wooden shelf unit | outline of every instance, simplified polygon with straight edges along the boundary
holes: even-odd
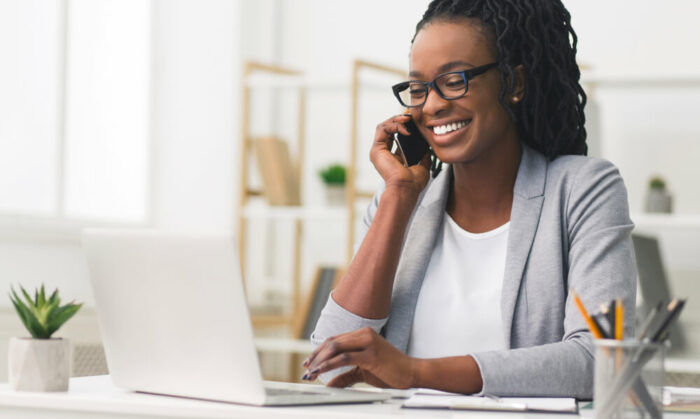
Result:
[[[403,79],[408,76],[405,71],[362,60],[354,60],[350,85],[332,81],[320,81],[317,86],[313,80],[305,79],[301,72],[282,67],[250,61],[244,64],[242,87],[242,112],[240,160],[239,170],[240,176],[240,193],[236,216],[238,221],[238,245],[241,263],[241,270],[245,273],[247,234],[245,221],[253,219],[265,219],[288,220],[294,223],[294,235],[292,301],[290,313],[277,315],[253,315],[253,324],[260,327],[271,326],[292,326],[294,322],[293,318],[304,311],[301,293],[301,240],[304,222],[316,219],[345,219],[347,224],[346,264],[350,262],[353,255],[355,237],[355,221],[360,211],[357,207],[359,199],[373,198],[374,192],[357,190],[356,182],[357,174],[358,130],[361,103],[359,92],[362,87],[378,87],[375,82],[363,83],[360,76],[363,71],[371,71],[396,76]],[[323,89],[333,88],[348,89],[351,96],[351,127],[346,179],[346,203],[344,207],[332,207],[319,205],[307,206],[302,202],[300,206],[272,206],[262,202],[251,202],[251,197],[262,197],[262,191],[249,187],[249,161],[255,140],[250,135],[250,114],[251,90],[260,87],[272,87],[290,89],[298,89],[299,94],[295,173],[301,190],[303,190],[302,176],[304,167],[305,147],[305,111],[307,90],[316,88]]]
[[[250,131],[251,86],[248,82],[250,75],[262,73],[275,76],[294,77],[302,76],[301,72],[286,68],[252,61],[244,63],[242,90],[242,114],[240,159],[239,166],[240,192],[237,210],[238,228],[238,246],[240,261],[240,268],[245,279],[246,258],[247,254],[246,209],[250,198],[262,196],[262,191],[250,187],[248,174],[249,170],[249,160],[252,156],[253,142]],[[271,316],[253,316],[253,325],[284,326],[291,324],[295,315],[300,310],[301,292],[301,237],[303,233],[303,220],[296,218],[294,222],[294,249],[293,254],[294,262],[292,278],[292,297],[291,311],[287,314]],[[299,86],[297,139],[296,148],[295,175],[298,184],[301,188],[301,179],[304,162],[306,93],[304,86]]]
[[[387,74],[395,75],[403,79],[407,78],[406,72],[402,70],[386,66],[363,60],[354,60],[353,65],[351,87],[351,124],[350,147],[349,153],[350,159],[347,172],[346,185],[347,227],[348,227],[346,251],[347,253],[346,263],[349,264],[353,256],[355,239],[356,200],[363,198],[373,198],[374,192],[369,191],[358,191],[356,186],[357,168],[357,155],[359,115],[360,102],[359,99],[359,92],[361,84],[360,73],[364,70],[369,70]]]

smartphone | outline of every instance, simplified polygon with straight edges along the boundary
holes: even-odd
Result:
[[[395,133],[395,138],[398,149],[404,160],[404,166],[408,167],[418,164],[429,150],[429,145],[419,131],[413,120],[411,119],[404,125],[411,134],[407,136],[400,133]]]

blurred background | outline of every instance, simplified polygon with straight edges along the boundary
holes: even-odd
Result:
[[[313,314],[349,257],[358,218],[380,182],[367,157],[376,124],[401,110],[389,89],[406,73],[410,41],[428,0],[255,0],[0,0],[0,290],[9,291],[10,285],[59,287],[64,298],[85,302],[85,308],[58,334],[72,338],[78,355],[85,357],[76,375],[104,371],[104,360],[79,232],[86,226],[109,226],[217,232],[235,236],[242,251],[244,275],[266,377],[280,379],[294,378],[293,358],[309,350],[303,342]],[[610,160],[619,167],[626,184],[636,232],[656,238],[671,294],[690,298],[681,320],[687,342],[674,368],[683,373],[700,373],[700,368],[687,359],[700,358],[700,187],[700,126],[700,56],[698,52],[700,3],[692,0],[654,1],[566,0],[578,38],[582,83],[588,93],[587,122],[590,154]],[[25,334],[7,298],[0,298],[0,381],[5,381],[7,338]],[[333,164],[344,166],[340,176],[337,169],[319,173]]]

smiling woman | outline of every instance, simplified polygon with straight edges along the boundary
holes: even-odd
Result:
[[[386,184],[364,217],[365,236],[346,274],[330,297],[311,339],[318,346],[305,363],[307,380],[320,376],[333,386],[347,386],[359,381],[390,387],[426,387],[455,392],[506,395],[570,396],[589,399],[592,395],[593,361],[591,336],[567,292],[574,288],[589,306],[622,297],[629,308],[634,306],[636,275],[631,243],[626,189],[617,169],[607,161],[585,157],[584,96],[575,59],[577,41],[568,13],[559,0],[539,1],[433,0],[416,29],[409,62],[411,80],[394,86],[394,94],[411,113],[390,118],[378,125],[369,157]],[[394,133],[409,134],[405,125],[411,118],[432,150],[419,164],[406,168],[391,150]],[[448,164],[447,169],[429,175],[430,159]],[[631,310],[627,310],[626,334],[632,334]]]

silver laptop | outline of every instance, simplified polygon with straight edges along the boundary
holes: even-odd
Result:
[[[329,388],[317,385],[263,382],[241,279],[234,239],[229,236],[166,233],[140,230],[93,230],[83,232],[83,241],[110,374],[116,386],[136,391],[255,405],[286,405],[365,402],[382,400],[390,397],[381,393]]]
[[[658,240],[654,237],[641,235],[634,233],[632,237],[638,272],[639,288],[642,298],[642,305],[638,309],[638,315],[640,319],[645,319],[647,315],[658,302],[663,302],[664,305],[669,303],[673,298],[664,267]],[[672,325],[670,330],[671,352],[677,354],[685,349],[686,343],[685,335],[681,325],[678,321]]]

